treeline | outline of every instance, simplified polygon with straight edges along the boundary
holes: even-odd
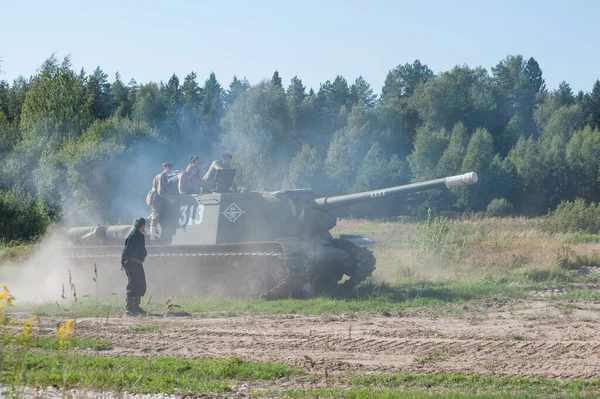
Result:
[[[327,195],[373,189],[472,171],[479,173],[480,183],[450,192],[436,191],[355,211],[364,215],[391,216],[400,213],[422,214],[430,207],[437,211],[483,211],[493,199],[504,198],[518,214],[541,215],[561,202],[579,197],[589,201],[600,201],[600,81],[596,81],[589,93],[574,93],[564,80],[555,91],[547,91],[540,65],[532,58],[508,56],[490,70],[460,66],[437,75],[421,61],[400,65],[389,71],[380,95],[361,76],[352,83],[340,75],[321,84],[317,91],[306,87],[296,75],[286,85],[278,73],[255,85],[236,77],[224,87],[213,73],[204,81],[191,72],[182,81],[175,74],[165,82],[123,82],[118,72],[112,80],[99,68],[91,72],[73,70],[68,57],[61,61],[54,56],[44,62],[35,76],[0,82],[0,238],[25,238],[33,232],[21,233],[18,225],[33,217],[43,227],[50,220],[75,217],[78,222],[130,222],[131,217],[147,211],[143,199],[162,161],[170,160],[183,169],[190,154],[200,155],[206,167],[223,150],[233,151],[238,185],[251,188],[312,187]]]

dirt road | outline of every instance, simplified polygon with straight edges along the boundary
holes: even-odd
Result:
[[[474,373],[486,375],[537,376],[571,378],[593,378],[600,375],[600,305],[589,303],[568,303],[537,301],[487,301],[464,306],[408,311],[401,315],[393,314],[298,316],[173,317],[152,317],[134,318],[122,316],[106,318],[86,318],[78,320],[76,330],[79,337],[111,339],[113,348],[100,354],[107,356],[173,356],[189,358],[237,356],[243,360],[277,362],[299,366],[314,372],[328,371],[334,373],[411,371],[423,373],[446,372]],[[47,317],[42,319],[42,326],[50,334],[60,320]]]

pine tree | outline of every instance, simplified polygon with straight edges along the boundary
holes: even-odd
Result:
[[[593,127],[600,128],[600,80],[597,80],[594,85],[591,93],[586,95],[583,102],[585,111],[588,116],[588,120],[589,124]]]
[[[248,81],[245,77],[241,80],[238,79],[237,76],[234,76],[232,81],[229,86],[229,90],[227,91],[226,98],[226,102],[228,105],[233,103],[239,96],[247,91],[251,87]]]

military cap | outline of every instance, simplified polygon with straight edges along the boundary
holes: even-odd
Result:
[[[162,167],[165,168],[173,167],[173,163],[171,162],[164,162],[166,163],[162,163]]]

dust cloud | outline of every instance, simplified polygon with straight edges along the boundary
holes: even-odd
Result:
[[[49,233],[36,245],[36,249],[21,261],[0,264],[0,284],[5,284],[16,298],[15,304],[24,303],[35,303],[60,301],[65,300],[71,301],[109,295],[120,295],[124,297],[127,280],[125,272],[120,270],[119,259],[114,260],[113,273],[107,273],[106,267],[99,265],[95,268],[94,263],[84,264],[79,264],[73,260],[64,257],[63,249],[71,246],[66,236],[60,232],[54,231]]]

